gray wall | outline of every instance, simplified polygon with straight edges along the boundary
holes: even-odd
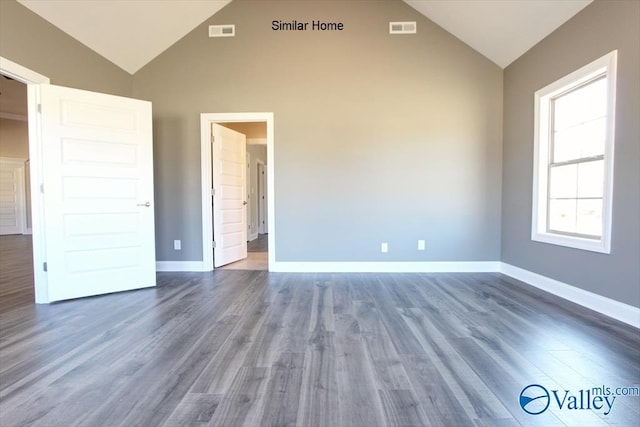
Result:
[[[199,113],[204,112],[275,112],[275,169],[276,255],[278,261],[403,261],[426,260],[468,261],[499,260],[500,252],[502,106],[502,70],[400,1],[234,1],[134,75],[133,95],[154,102],[157,250],[158,260],[202,260]],[[272,32],[271,20],[343,21],[345,29],[340,32]],[[389,20],[415,20],[418,24],[418,35],[392,36],[387,33]],[[207,35],[208,24],[235,24],[237,37],[210,39]],[[427,252],[416,251],[417,239],[427,239]],[[177,253],[172,247],[173,239],[182,239],[184,249]],[[389,242],[390,253],[380,254],[380,242]]]
[[[504,74],[504,140],[502,242],[502,261],[631,305],[640,306],[640,61],[640,1],[595,1],[589,6],[507,68]],[[609,255],[556,246],[530,241],[531,224],[533,145],[533,99],[535,91],[609,52],[618,48],[618,68],[616,114],[615,168],[613,200],[612,249]]]
[[[52,84],[124,96],[131,96],[133,77],[118,67],[13,0],[0,0],[0,56],[10,60],[50,78]]]
[[[28,123],[24,121],[15,120],[0,118],[0,157],[11,157],[28,159],[29,157]]]

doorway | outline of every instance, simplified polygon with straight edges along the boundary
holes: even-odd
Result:
[[[15,307],[15,301],[34,301],[33,255],[31,232],[29,178],[29,145],[27,111],[27,85],[0,73],[0,312],[6,312]]]
[[[247,202],[249,207],[247,236],[249,241],[247,247],[247,259],[221,268],[230,269],[247,269],[268,270],[275,263],[275,239],[273,191],[273,167],[267,168],[261,184],[258,175],[258,166],[273,165],[274,126],[273,113],[202,113],[201,118],[201,135],[202,187],[203,271],[213,271],[214,246],[213,241],[213,210],[211,200],[212,195],[211,180],[212,174],[211,151],[211,124],[218,124],[246,135],[248,156],[251,160],[247,166],[250,178],[248,183]],[[264,195],[265,199],[262,203],[262,208],[266,211],[263,216],[267,223],[260,228],[259,215],[260,209],[259,194]]]
[[[261,206],[266,207],[266,196],[260,187],[266,185],[266,175],[261,185],[261,168],[267,161],[266,122],[233,122],[218,124],[246,135],[246,180],[247,234],[247,249],[246,258],[218,268],[233,270],[259,270],[264,271],[268,270],[268,235],[265,227],[261,222],[260,213]],[[265,197],[263,201],[260,196]]]
[[[149,102],[48,84],[50,79],[0,56],[0,73],[27,85],[27,106],[31,193],[33,276],[36,303],[47,303],[60,300],[155,286],[155,266],[153,212],[150,208],[153,201],[151,118],[151,106]],[[99,149],[88,149],[82,144],[99,144]],[[126,241],[121,237],[125,228],[126,234],[133,237]],[[95,162],[108,163],[108,167],[96,167]],[[125,200],[114,209],[114,199]],[[75,238],[100,235],[100,239]],[[136,123],[135,129],[122,124]],[[122,168],[118,161],[127,163]],[[135,133],[136,138],[126,139]],[[102,215],[99,221],[94,215]],[[140,172],[131,176],[133,170]],[[63,107],[66,114],[60,114]]]
[[[43,232],[42,201],[34,189],[35,183],[42,182],[40,177],[42,160],[39,144],[31,135],[35,134],[38,119],[37,112],[36,92],[33,88],[34,85],[51,83],[49,78],[0,56],[0,74],[27,86],[27,112],[26,117],[28,128],[28,154],[30,173],[30,190],[31,196],[29,201],[30,209],[30,225],[33,232],[30,248],[33,256],[33,285],[36,303],[43,303],[48,302],[47,277],[42,268],[34,268],[44,264],[45,252],[44,247],[45,241]]]

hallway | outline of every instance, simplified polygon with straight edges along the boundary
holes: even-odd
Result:
[[[233,270],[245,270],[268,271],[268,234],[261,234],[258,238],[247,243],[247,258],[218,268],[220,269]]]

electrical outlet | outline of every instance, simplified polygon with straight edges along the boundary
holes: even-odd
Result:
[[[381,244],[381,252],[383,253],[387,253],[388,251],[388,243],[384,242],[382,243]]]
[[[426,243],[425,240],[418,240],[417,250],[418,249],[420,251],[424,251],[426,247]]]
[[[181,240],[174,240],[174,250],[181,250]]]

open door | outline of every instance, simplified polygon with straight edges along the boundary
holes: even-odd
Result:
[[[212,122],[211,134],[212,138],[212,166],[213,210],[214,267],[219,267],[243,259],[247,258],[246,171],[246,139],[245,135]]]
[[[39,121],[35,130],[42,143],[42,198],[46,261],[48,302],[155,286],[155,264],[152,133],[151,103],[132,99],[45,84],[39,86]]]

